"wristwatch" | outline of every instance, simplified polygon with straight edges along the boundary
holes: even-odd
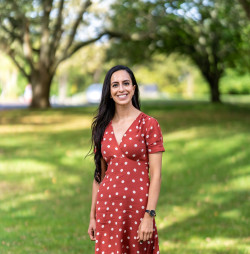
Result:
[[[146,210],[145,212],[149,214],[151,217],[155,217],[156,215],[156,214],[155,210]]]

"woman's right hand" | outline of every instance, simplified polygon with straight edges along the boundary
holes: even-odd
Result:
[[[90,219],[90,221],[88,231],[89,236],[92,241],[95,241],[96,239],[96,220],[94,219]]]

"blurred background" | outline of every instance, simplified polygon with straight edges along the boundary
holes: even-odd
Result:
[[[227,253],[249,253],[249,221],[250,151],[249,147],[250,103],[250,0],[171,0],[167,1],[161,0],[92,0],[1,0],[0,5],[0,210],[0,253],[94,253],[94,243],[89,241],[87,233],[91,200],[91,187],[94,169],[93,156],[86,156],[91,149],[91,124],[100,100],[103,80],[107,71],[114,65],[121,64],[129,66],[134,72],[139,85],[142,111],[156,118],[161,125],[166,149],[163,160],[162,188],[157,210],[157,219],[161,253]]]

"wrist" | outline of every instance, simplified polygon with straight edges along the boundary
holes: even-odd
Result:
[[[92,219],[96,219],[96,218],[95,214],[92,214],[91,212],[90,217],[90,221]]]
[[[147,213],[150,217],[154,218],[156,215],[156,214],[155,210],[147,210],[146,208],[145,213],[146,215]]]
[[[155,217],[150,216],[150,214],[146,212],[145,211],[144,218],[147,219],[153,219]]]

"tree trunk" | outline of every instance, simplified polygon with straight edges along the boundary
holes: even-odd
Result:
[[[210,90],[210,101],[213,103],[221,103],[220,96],[219,86],[219,82],[220,76],[213,75],[209,75],[211,76],[207,78],[209,84]]]
[[[45,68],[40,68],[38,71],[34,70],[31,76],[32,94],[33,94],[32,99],[32,101],[30,107],[33,108],[38,108],[42,109],[49,108],[50,106],[49,96],[50,94],[50,88],[53,77],[53,75],[49,74],[48,71],[47,72]]]

